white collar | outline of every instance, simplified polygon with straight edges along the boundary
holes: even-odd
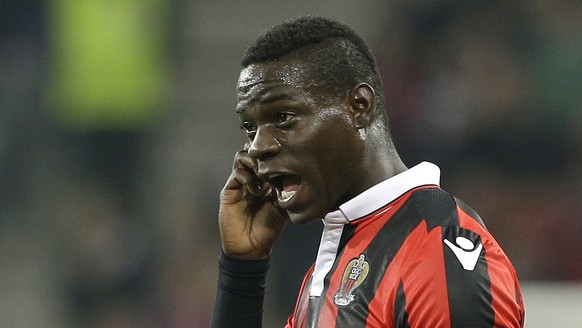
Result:
[[[366,216],[393,201],[408,191],[417,187],[425,185],[440,185],[440,170],[438,166],[429,162],[421,162],[421,163],[405,171],[379,183],[373,186],[340,206],[338,210],[328,213],[324,218],[324,222],[329,223],[349,223]]]

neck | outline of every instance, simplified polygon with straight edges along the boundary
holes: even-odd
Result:
[[[405,171],[407,168],[401,159],[395,148],[390,135],[386,130],[384,125],[373,125],[367,131],[363,131],[363,139],[366,140],[365,145],[367,157],[365,162],[368,167],[368,172],[370,172],[371,185],[378,183]]]
[[[370,178],[373,185],[390,178],[400,173],[404,172],[407,168],[393,147],[383,150],[378,149],[374,154],[373,158],[370,158],[370,163],[371,171]]]
[[[359,186],[354,194],[358,194],[377,184],[398,174],[404,172],[407,168],[396,151],[389,134],[386,130],[384,125],[378,124],[372,124],[369,128],[359,130],[360,135],[363,142],[363,159],[362,164],[359,169],[361,173]],[[356,195],[351,194],[350,198]]]

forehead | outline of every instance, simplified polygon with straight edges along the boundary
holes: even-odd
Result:
[[[248,93],[253,88],[258,85],[266,84],[273,85],[285,85],[296,88],[303,88],[305,80],[303,72],[304,66],[298,63],[280,62],[269,62],[267,63],[252,64],[242,69],[240,74],[237,85],[239,93]]]
[[[244,68],[240,74],[237,85],[237,96],[238,100],[237,111],[239,113],[243,112],[250,106],[256,103],[262,104],[278,100],[289,99],[304,99],[311,98],[309,90],[312,86],[307,81],[303,72],[304,67],[298,63],[270,62],[268,63],[252,64]]]

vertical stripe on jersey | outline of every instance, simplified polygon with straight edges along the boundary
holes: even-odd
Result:
[[[408,314],[406,311],[406,297],[404,293],[403,283],[401,281],[398,287],[397,293],[395,298],[394,307],[394,326],[400,328],[410,328],[408,320]]]
[[[321,297],[309,297],[308,311],[305,326],[300,327],[322,327],[320,322],[325,321],[335,320],[336,312],[332,313],[326,312],[321,315],[321,310],[324,306],[326,299],[325,295],[327,287],[323,292]],[[335,260],[331,269],[324,279],[324,286],[328,286],[333,273],[337,271],[340,255],[343,251],[347,242],[351,240],[355,233],[357,226],[346,224],[343,228],[339,242],[338,249],[338,254],[335,255],[336,260]],[[305,292],[309,296],[309,290]],[[335,305],[331,307],[335,309]],[[329,308],[329,305],[325,307]]]
[[[313,328],[318,327],[317,322],[322,305],[321,301],[322,297],[318,297],[308,296],[307,314],[304,326],[300,326],[298,327]]]
[[[494,327],[494,314],[491,305],[492,298],[490,290],[491,286],[486,258],[485,248],[479,235],[471,231],[455,226],[442,227],[442,238],[449,241],[449,245],[443,243],[446,276],[451,322],[453,326],[468,327]],[[471,254],[475,254],[477,263],[474,268],[465,268],[461,263],[469,264],[473,262]],[[463,242],[457,242],[459,237],[470,241],[472,246],[469,250]],[[456,249],[457,254],[452,250]]]
[[[369,229],[373,231],[378,231],[363,252],[370,266],[370,271],[365,283],[354,291],[355,301],[349,306],[341,307],[337,310],[336,327],[365,327],[368,315],[368,306],[376,294],[377,289],[385,274],[388,267],[408,237],[410,233],[421,221],[420,215],[415,217],[410,215],[414,203],[413,201],[404,204],[393,216],[387,215],[377,219],[362,227],[362,230]],[[347,244],[345,252],[342,256],[345,260],[340,268],[344,268],[350,260],[359,256],[361,252],[352,250],[350,255],[350,244],[356,246],[362,241],[360,236],[368,235],[363,230],[360,234],[356,233],[353,239]],[[344,269],[340,269],[335,272],[330,285],[330,290],[326,293],[326,297],[333,302],[333,295],[339,288]],[[383,224],[379,229],[373,226],[376,224]]]
[[[485,254],[485,258],[487,265],[487,271],[490,281],[490,293],[491,297],[490,310],[494,316],[494,327],[523,327],[523,320],[525,311],[516,272],[515,271],[510,261],[489,232],[485,230],[479,230],[479,222],[471,215],[471,211],[467,211],[461,207],[459,218],[459,224],[461,227],[475,231],[481,231],[482,234],[481,238],[487,251]],[[508,284],[513,281],[514,285]]]
[[[309,288],[311,284],[312,277],[311,274],[314,268],[314,265],[312,265],[305,277],[302,283],[299,296],[298,296],[293,316],[290,319],[290,321],[286,327],[286,328],[293,327],[304,327],[306,326],[308,306],[309,306]]]
[[[413,266],[407,266],[402,275],[404,292],[409,303],[406,308],[411,326],[493,327],[494,319],[492,304],[491,286],[485,249],[480,236],[475,231],[487,233],[483,226],[476,219],[470,218],[463,212],[463,220],[459,216],[459,209],[453,198],[448,194],[439,190],[428,190],[419,193],[415,199],[419,214],[426,223],[428,234],[411,234],[408,241],[416,247],[424,247],[411,253],[416,262]],[[460,223],[471,221],[471,230],[460,228]],[[426,272],[432,272],[427,277]]]
[[[449,312],[449,299],[442,246],[442,229],[438,226],[429,231],[427,221],[423,221],[411,234],[402,251],[402,260],[400,276],[402,280],[403,290],[407,300],[406,307],[409,325],[413,327],[449,327],[451,324]]]
[[[482,227],[486,229],[485,223],[484,222],[480,216],[470,207],[463,201],[460,199],[454,196],[454,200],[464,217],[465,216],[471,219],[477,223]],[[464,227],[464,228],[474,230],[476,231],[480,228],[474,227],[471,229],[471,227]],[[459,225],[463,226],[463,222],[459,222]],[[462,220],[464,218],[458,218]]]

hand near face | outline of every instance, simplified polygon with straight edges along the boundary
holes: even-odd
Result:
[[[273,189],[268,183],[259,179],[256,174],[256,165],[245,149],[235,155],[233,170],[220,194],[219,223],[223,250],[226,255],[234,259],[248,260],[263,259],[269,256],[276,240],[281,234],[288,218],[288,214],[277,205]]]

